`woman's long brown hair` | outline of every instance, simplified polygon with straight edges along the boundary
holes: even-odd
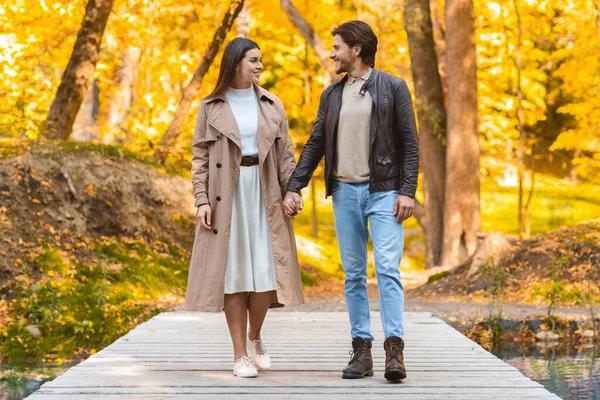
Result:
[[[214,89],[208,97],[219,96],[229,87],[238,65],[244,57],[247,51],[255,48],[260,50],[258,44],[250,39],[238,37],[229,42],[224,51],[217,83]]]

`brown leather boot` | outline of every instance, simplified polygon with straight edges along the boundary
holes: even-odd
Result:
[[[389,381],[395,381],[405,379],[407,375],[404,363],[403,353],[404,347],[404,342],[402,338],[392,336],[385,340],[384,347],[386,354],[385,378]]]
[[[348,366],[344,368],[342,377],[345,379],[355,379],[362,378],[366,376],[373,376],[373,362],[371,353],[372,343],[371,339],[353,338],[352,343],[353,350],[350,352],[351,358]]]

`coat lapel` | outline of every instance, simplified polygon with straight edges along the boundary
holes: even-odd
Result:
[[[259,100],[258,129],[258,139],[259,161],[261,166],[277,137],[279,132],[279,125],[281,118],[276,112],[274,105],[272,105],[267,101],[263,100]]]
[[[275,141],[281,133],[278,131],[282,116],[277,111],[275,103],[267,91],[256,85],[254,86],[257,93],[258,101],[258,138],[259,164],[262,165]]]
[[[227,137],[241,149],[241,139],[238,126],[230,106],[225,100],[214,104],[215,110],[212,117],[209,121],[209,125]]]
[[[275,101],[269,93],[258,85],[254,85],[258,101],[258,120],[257,124],[258,134],[258,138],[259,164],[262,165],[279,134],[279,126],[282,117],[276,109]],[[237,122],[229,105],[223,96],[219,101],[214,101],[215,111],[211,112],[212,116],[209,120],[209,125],[219,132],[227,137],[236,145],[241,149],[241,138]]]

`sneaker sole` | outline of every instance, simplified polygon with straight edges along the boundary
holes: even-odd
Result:
[[[390,370],[385,372],[384,376],[386,380],[391,381],[395,381],[402,380],[406,378],[406,373],[398,369],[399,370]]]
[[[234,373],[233,375],[237,377],[246,378],[256,378],[258,375],[257,374],[249,375],[238,374]]]
[[[363,374],[355,374],[343,373],[342,378],[345,379],[360,379],[366,377],[371,377],[375,374],[374,373],[372,368],[371,370],[367,371]]]

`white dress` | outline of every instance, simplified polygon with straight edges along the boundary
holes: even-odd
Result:
[[[247,167],[239,166],[239,174],[235,189],[233,200],[228,259],[225,277],[225,293],[230,294],[240,292],[262,292],[276,290],[276,282],[269,227],[261,193],[259,165]],[[234,115],[240,131],[243,156],[258,155],[258,100],[252,86],[247,89],[240,89],[227,88],[226,97]]]

